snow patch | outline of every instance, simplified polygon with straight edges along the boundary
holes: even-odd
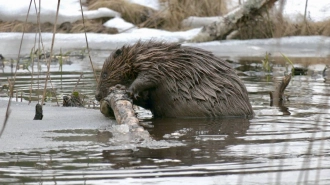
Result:
[[[330,8],[330,1],[324,0],[310,0],[309,2],[308,0],[307,13],[307,18],[311,20],[312,21],[323,21],[329,19],[330,19],[330,11],[328,11]],[[294,21],[298,18],[303,16],[305,11],[305,5],[306,1],[304,0],[286,0],[284,6],[283,13],[284,17],[290,18]],[[239,6],[238,1],[236,0],[231,0],[227,2],[227,8],[230,10],[234,9],[235,7]],[[275,8],[279,9],[280,4],[280,0],[275,3]]]
[[[155,10],[159,10],[160,8],[160,4],[158,0],[129,0],[129,2],[142,5],[143,6],[145,6],[151,8]]]
[[[130,32],[135,29],[136,29],[136,26],[134,24],[127,22],[123,19],[119,17],[115,17],[115,18],[109,20],[103,24],[106,28],[107,27],[117,28],[118,32]]]
[[[12,21],[16,20],[21,21],[25,21],[29,6],[30,1],[24,0],[6,1],[8,0],[0,0],[0,19],[3,21]],[[82,19],[82,15],[80,9],[80,4],[79,0],[67,0],[65,1],[61,1],[59,13],[57,23],[61,24],[65,22],[74,22]],[[48,0],[43,2],[42,0],[40,10],[41,14],[40,19],[41,23],[47,22],[54,23],[55,21],[57,5],[58,0]],[[120,14],[114,11],[107,8],[99,8],[98,10],[94,10],[88,11],[84,6],[84,15],[86,19],[92,19],[104,17],[111,17],[120,16]],[[38,10],[39,12],[39,5],[37,0],[36,5],[32,4],[31,8],[29,13],[28,22],[37,23],[37,15],[36,11]]]

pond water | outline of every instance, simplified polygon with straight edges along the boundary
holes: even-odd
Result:
[[[16,100],[24,103],[12,103],[13,113],[3,136],[0,140],[0,184],[170,184],[319,184],[330,184],[330,83],[324,79],[322,72],[326,64],[330,63],[329,58],[292,58],[293,62],[299,66],[308,69],[306,75],[294,75],[285,92],[289,99],[281,106],[270,106],[269,93],[274,87],[274,79],[279,79],[291,69],[281,58],[274,58],[273,73],[267,73],[262,69],[261,58],[238,58],[230,60],[248,89],[249,97],[256,115],[253,119],[232,118],[224,119],[151,119],[149,113],[142,110],[140,116],[141,122],[149,134],[145,135],[126,133],[123,128],[110,119],[103,116],[97,109],[97,104],[94,100],[95,81],[88,58],[71,57],[63,61],[62,70],[58,61],[52,62],[50,66],[53,90],[48,85],[47,92],[47,99],[44,111],[44,120],[35,122],[31,120],[34,114],[34,106],[43,89],[46,65],[41,63],[41,72],[37,74],[38,69],[35,64],[32,86],[30,72],[22,65],[17,74],[15,89],[18,95]],[[62,97],[71,93],[74,89],[85,96],[86,108],[71,108],[57,107],[56,98],[61,106]],[[110,51],[92,51],[92,57],[95,67],[99,70]],[[0,68],[0,81],[2,88],[7,82],[7,77],[12,77],[11,61],[4,63],[4,67]],[[4,87],[1,92],[0,120],[4,120],[7,91]],[[30,98],[33,102],[28,105]],[[26,118],[27,113],[31,116]]]

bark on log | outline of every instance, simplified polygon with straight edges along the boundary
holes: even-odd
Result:
[[[208,26],[204,26],[202,30],[192,39],[191,38],[190,42],[202,42],[211,41],[219,39],[221,40],[225,39],[229,35],[239,27],[238,24],[245,21],[251,20],[255,17],[261,14],[271,8],[277,0],[247,0],[243,5],[232,11],[223,17],[220,18],[219,21],[214,22]]]
[[[133,107],[132,100],[128,98],[125,90],[117,89],[113,89],[115,90],[111,90],[107,97],[101,102],[101,107],[100,105],[101,112],[107,116],[109,116],[109,112],[113,112],[114,115],[116,119],[117,123],[129,125],[131,131],[144,131],[143,127],[139,126],[139,121],[135,114]],[[108,109],[113,109],[111,110]]]

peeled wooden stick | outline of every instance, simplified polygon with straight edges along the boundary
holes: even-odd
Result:
[[[133,107],[132,101],[127,95],[125,90],[119,89],[116,87],[114,88],[110,88],[110,91],[107,97],[101,102],[101,107],[100,105],[101,112],[107,116],[111,115],[113,113],[115,117],[117,122],[120,124],[125,124],[129,125],[131,130],[136,131],[144,131],[143,127],[139,126],[139,121],[135,114]],[[111,110],[108,109],[113,109]]]

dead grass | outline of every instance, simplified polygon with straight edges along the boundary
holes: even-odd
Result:
[[[196,1],[188,0],[159,0],[166,5],[167,9],[164,14],[165,23],[164,24],[164,28],[168,30],[178,30],[182,29],[181,24],[182,20],[191,16],[207,17],[212,16],[219,16],[223,15],[227,13],[226,4],[226,0],[200,0]]]
[[[86,20],[85,23],[86,28],[86,32],[103,33],[109,33],[111,34],[118,33],[117,29],[104,27],[102,23],[102,20]],[[60,24],[62,25],[57,26],[57,32],[60,33],[80,33],[84,32],[84,28],[83,25],[82,20],[71,23],[67,22]],[[0,21],[0,32],[23,32],[24,28],[24,22],[19,21],[7,22]],[[34,33],[38,32],[38,25],[36,24],[31,23],[27,23],[25,27],[25,32],[32,33]],[[49,23],[42,23],[41,26],[41,31],[44,32],[52,32],[53,30],[53,24]]]
[[[157,28],[174,31],[189,29],[181,27],[182,20],[190,16],[198,16],[202,17],[213,16],[220,16],[227,13],[226,4],[226,0],[200,0],[196,1],[190,0],[159,0],[165,8],[162,10],[158,11],[136,4],[130,3],[125,0],[87,0],[87,5],[90,10],[102,7],[107,7],[116,11],[120,12],[125,20],[134,24],[140,27],[148,27]],[[247,25],[245,20],[239,26],[240,31],[236,38],[239,39],[249,39],[268,38],[288,36],[295,36],[299,35],[303,36],[312,35],[317,35],[330,36],[330,20],[320,22],[304,21],[303,17],[297,18],[297,21],[281,20],[276,13],[272,11],[265,15],[260,16],[253,21],[249,21]],[[104,17],[103,19],[85,20],[86,32],[105,33],[115,34],[119,32],[114,28],[107,28],[103,26],[103,23],[109,19]],[[84,32],[82,21],[77,21],[73,23],[66,22],[57,27],[57,31],[60,33],[79,33]],[[22,32],[24,24],[18,21],[8,22],[4,22],[0,21],[0,32]],[[53,32],[53,25],[49,23],[42,23],[41,28],[42,32]],[[27,32],[37,32],[37,24],[27,23],[25,30]]]
[[[217,16],[222,15],[227,12],[226,7],[226,0],[197,0],[199,1],[191,0],[160,0],[161,3],[164,4],[165,9],[158,12],[155,10],[136,4],[128,2],[124,0],[87,0],[87,5],[89,10],[96,9],[102,7],[106,7],[114,10],[122,14],[123,19],[136,25],[139,27],[144,27],[159,28],[167,30],[178,30],[182,29],[180,25],[181,25],[182,20],[190,16]]]
[[[260,17],[253,21],[250,21],[249,24],[241,23],[239,27],[240,31],[236,39],[249,39],[270,38],[274,38],[290,36],[306,36],[317,35],[330,36],[330,19],[325,21],[317,22],[309,21],[311,20],[304,21],[303,18],[293,21],[284,19],[283,21],[275,16],[271,16],[270,18],[266,15]]]
[[[120,13],[123,19],[136,25],[138,25],[144,23],[150,19],[156,14],[156,10],[137,4],[131,3],[125,0],[87,0],[87,5],[89,10],[92,10],[97,9],[102,7],[106,7]],[[154,25],[150,25],[147,27],[158,27],[158,24]]]

